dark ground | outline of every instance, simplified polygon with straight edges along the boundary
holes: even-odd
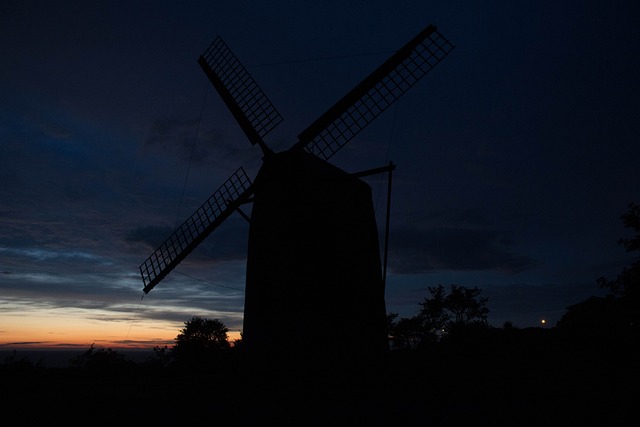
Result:
[[[361,426],[380,425],[461,426],[588,426],[637,426],[640,407],[638,353],[634,346],[611,341],[569,343],[547,340],[543,342],[474,345],[469,343],[425,352],[413,351],[392,351],[387,359],[373,366],[357,365],[341,373],[323,372],[311,373],[304,367],[291,368],[279,373],[251,374],[240,365],[227,364],[204,370],[183,371],[142,367],[112,372],[68,368],[26,369],[7,369],[6,364],[2,372],[2,417],[20,425],[35,425],[57,421],[68,425],[91,424],[108,425],[142,423],[146,425],[190,425],[230,423],[244,425],[331,425],[337,422]]]

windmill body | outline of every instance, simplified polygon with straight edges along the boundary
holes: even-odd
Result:
[[[248,352],[261,358],[277,354],[284,356],[311,355],[328,359],[338,348],[341,355],[356,355],[379,354],[388,349],[385,306],[377,228],[370,186],[360,179],[306,152],[297,150],[278,153],[266,159],[255,180],[248,249],[243,342]]]
[[[298,141],[289,149],[276,154],[265,144],[264,137],[282,121],[282,117],[246,70],[219,36],[197,61],[252,144],[261,147],[264,162],[253,183],[241,166],[179,227],[139,266],[146,294],[152,289],[229,216],[240,209],[243,204],[252,203],[248,246],[243,334],[243,345],[254,360],[283,360],[290,356],[300,360],[324,361],[338,355],[336,361],[355,360],[382,354],[388,349],[383,273],[381,267],[379,239],[370,186],[358,177],[365,175],[392,170],[391,166],[351,174],[329,163],[330,158],[441,61],[455,47],[431,25],[425,28],[298,135]]]

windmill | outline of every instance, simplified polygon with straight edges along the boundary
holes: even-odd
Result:
[[[370,186],[359,178],[368,175],[393,170],[393,165],[350,174],[327,161],[442,60],[455,47],[432,25],[428,25],[297,136],[299,140],[285,151],[276,153],[267,146],[263,138],[284,119],[222,39],[218,36],[198,59],[199,64],[251,143],[261,148],[263,162],[254,180],[240,167],[140,265],[145,295],[152,289],[234,212],[239,212],[250,221],[247,260],[243,334],[243,344],[249,353],[260,355],[328,355],[338,349],[342,355],[361,356],[381,353],[388,349],[384,281],[377,228]],[[239,208],[252,202],[250,218]],[[287,338],[276,335],[287,329]]]

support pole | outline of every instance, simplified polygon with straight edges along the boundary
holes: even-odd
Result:
[[[391,203],[392,174],[393,170],[395,169],[395,165],[390,160],[388,170],[388,186],[387,201],[386,218],[385,233],[384,250],[383,273],[382,281],[383,283],[383,287],[386,286],[387,263],[389,232],[390,213]]]

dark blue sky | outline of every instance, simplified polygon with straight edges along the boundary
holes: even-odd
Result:
[[[242,328],[244,269],[248,224],[238,215],[233,216],[139,304],[143,287],[137,268],[178,223],[185,219],[240,165],[253,176],[261,164],[259,148],[250,145],[197,64],[197,58],[218,34],[223,37],[286,120],[265,138],[276,152],[289,147],[303,129],[422,28],[433,23],[457,48],[393,106],[330,160],[333,164],[353,172],[395,162],[386,309],[404,317],[414,315],[431,285],[478,286],[489,299],[489,320],[498,327],[508,320],[521,327],[537,326],[542,318],[557,322],[567,306],[600,292],[595,281],[600,276],[615,276],[631,259],[616,241],[627,234],[619,218],[629,202],[640,202],[640,183],[637,177],[640,125],[640,53],[639,6],[630,1],[450,2],[407,1],[243,2],[64,2],[5,1],[0,8],[0,278],[2,318],[28,312],[36,320],[43,309],[67,314],[80,322],[128,322],[136,315],[136,329],[159,322],[178,331],[192,315],[221,319],[234,332]],[[386,183],[379,176],[370,180],[383,226]]]

